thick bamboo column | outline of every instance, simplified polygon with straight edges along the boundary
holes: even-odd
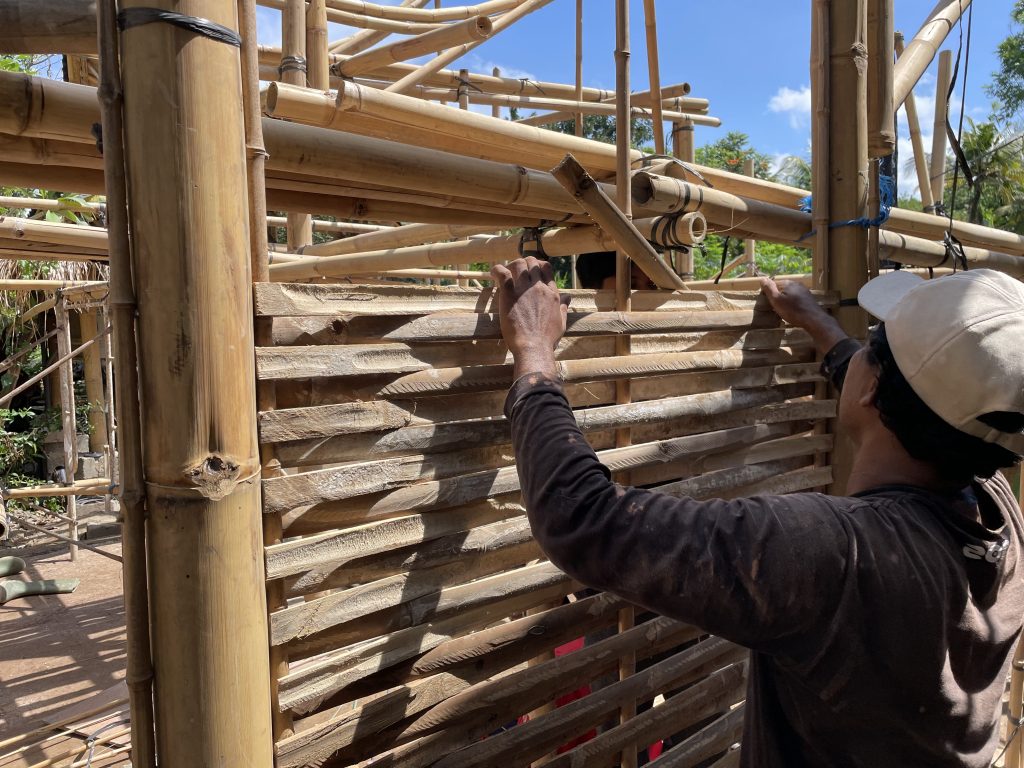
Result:
[[[756,262],[756,240],[752,238],[747,238],[744,242],[744,253],[745,275],[749,277],[755,275],[757,271]],[[744,163],[744,174],[752,177],[755,175],[754,162],[752,158],[747,158]]]
[[[916,103],[913,91],[907,94],[904,104],[912,146],[913,156],[920,194],[924,210],[933,210],[934,206],[929,175],[928,164],[924,149]],[[901,32],[896,32],[894,37],[896,54],[901,57],[904,52],[903,36]]]
[[[896,147],[895,112],[893,105],[893,70],[894,66],[893,47],[893,0],[868,0],[867,19],[868,61],[868,118],[868,145],[869,157],[878,158],[892,154]]]
[[[329,89],[330,65],[328,51],[327,9],[324,0],[312,0],[307,4],[305,29],[306,39],[307,71],[307,79],[309,87],[324,90]]]
[[[49,0],[42,9],[40,0],[6,0],[0,4],[0,53],[24,54],[83,53],[96,53],[96,0]]]
[[[107,433],[106,415],[104,411],[105,401],[102,375],[101,350],[103,342],[100,346],[93,345],[83,352],[84,378],[87,399],[89,406],[89,420],[90,426],[89,443],[90,451],[98,453],[106,453]],[[83,341],[97,336],[101,329],[97,326],[98,314],[96,309],[81,311],[78,316],[79,320],[80,336]]]
[[[256,414],[245,151],[238,47],[166,24],[132,26],[122,33],[126,142],[138,305],[139,369],[143,403],[142,432],[148,516],[152,629],[159,764],[168,768],[227,765],[269,767],[272,763],[271,705],[267,667],[267,612],[264,578]],[[125,0],[123,12],[148,5],[204,18],[234,30],[237,21],[234,0]]]
[[[945,174],[946,146],[946,134],[945,130],[949,84],[951,76],[952,54],[948,49],[940,52],[936,86],[935,109],[933,120],[933,128],[932,149],[930,159],[930,181],[932,193],[933,205],[941,205],[943,201]],[[935,209],[931,211],[924,209],[928,213],[933,213]]]
[[[845,104],[843,109],[829,111],[829,215],[832,223],[856,219],[867,215],[868,157],[867,139],[866,16],[866,0],[845,0],[831,3],[829,23],[830,41],[829,104]],[[867,230],[859,226],[826,226],[828,237],[828,288],[838,292],[842,300],[855,299],[860,288],[867,280],[866,254],[867,250]],[[835,477],[833,492],[843,493],[852,458],[852,445],[844,434],[838,434],[832,461]],[[855,338],[864,339],[867,329],[867,314],[857,306],[840,305],[835,314],[846,333]]]
[[[653,96],[651,104],[655,150],[656,154],[665,154],[664,127],[662,116],[662,104],[655,5],[655,0],[644,0],[645,27],[650,91]]]
[[[287,0],[282,15],[282,56],[279,70],[281,82],[306,87],[309,64],[307,59],[306,6],[305,0]],[[287,243],[290,250],[295,250],[312,243],[312,216],[307,213],[288,212]]]
[[[64,298],[59,296],[55,308],[57,328],[58,332],[56,336],[58,353],[62,359],[67,358],[60,366],[58,371],[61,399],[64,474],[64,485],[73,487],[78,463],[75,403],[73,379],[73,360],[70,356],[71,352],[71,335],[70,322]],[[65,513],[70,522],[68,535],[71,541],[69,548],[70,559],[73,563],[77,558],[77,546],[74,542],[78,540],[77,507],[76,498],[73,494],[67,496],[66,509]]]
[[[971,0],[939,0],[917,33],[907,46],[906,51],[894,67],[894,110],[901,105],[931,63],[938,49],[963,12],[970,6]]]
[[[126,621],[127,657],[126,682],[129,691],[132,743],[131,762],[139,768],[155,768],[156,756],[146,541],[146,516],[142,456],[135,318],[137,305],[133,286],[128,224],[126,173],[123,134],[123,95],[119,65],[119,41],[116,0],[101,0],[98,12],[98,40],[101,74],[98,92],[104,142],[104,188],[107,204],[108,244],[110,259],[110,293],[108,301],[116,377],[108,377],[108,388],[118,388],[113,400],[117,412],[108,413],[108,425],[116,420],[117,430],[111,441],[110,477],[120,481],[119,502],[122,521],[122,575]]]

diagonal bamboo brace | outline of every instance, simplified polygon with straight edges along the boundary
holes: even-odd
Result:
[[[652,280],[658,287],[672,290],[687,289],[681,278],[665,265],[656,251],[631,222],[615,205],[598,184],[571,154],[567,154],[561,163],[552,170],[552,174],[566,190],[575,197],[578,203],[594,221]]]

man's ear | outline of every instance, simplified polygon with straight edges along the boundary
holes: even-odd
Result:
[[[874,407],[877,396],[879,380],[877,374],[870,377],[865,390],[861,394],[857,403],[863,407]]]

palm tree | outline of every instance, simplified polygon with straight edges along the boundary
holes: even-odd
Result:
[[[974,185],[969,188],[961,170],[953,214],[972,223],[998,225],[1000,219],[1020,202],[1024,185],[1024,134],[1006,134],[993,122],[976,123],[968,118],[969,128],[961,138],[961,147],[974,178]],[[953,165],[947,171],[945,200],[952,200]]]

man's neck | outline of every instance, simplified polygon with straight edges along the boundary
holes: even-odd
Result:
[[[913,458],[905,450],[893,433],[884,429],[872,431],[863,437],[855,453],[847,485],[847,494],[850,495],[886,485],[910,485],[941,493],[951,493],[961,489],[941,476],[931,465]]]

